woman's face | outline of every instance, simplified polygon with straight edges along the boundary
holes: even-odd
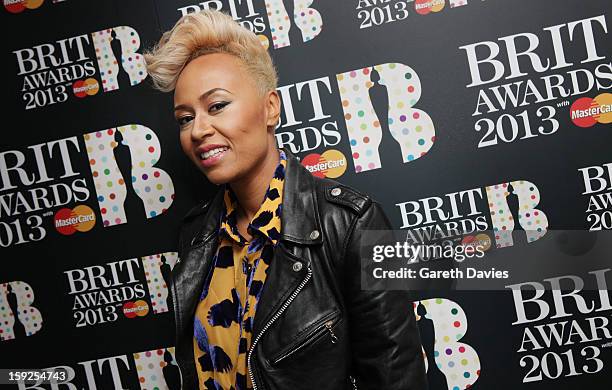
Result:
[[[200,56],[188,63],[179,76],[174,93],[175,117],[180,125],[180,140],[183,151],[207,177],[209,181],[215,184],[222,184],[236,181],[247,175],[263,161],[267,153],[276,148],[274,141],[274,130],[279,117],[280,103],[277,91],[270,91],[263,97],[259,94],[255,83],[239,58],[225,53],[213,53]]]

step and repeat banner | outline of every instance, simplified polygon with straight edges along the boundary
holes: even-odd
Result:
[[[3,37],[2,137],[0,143],[0,364],[2,368],[64,368],[68,377],[61,384],[9,385],[15,389],[180,389],[180,374],[174,358],[174,324],[166,287],[177,257],[177,232],[181,217],[194,205],[216,191],[182,154],[172,113],[172,95],[152,90],[141,53],[185,14],[207,8],[221,9],[259,36],[278,66],[283,113],[276,135],[278,145],[294,152],[315,176],[332,178],[361,190],[381,202],[395,228],[417,243],[432,237],[454,239],[466,232],[500,252],[520,243],[533,248],[560,230],[604,233],[612,228],[612,5],[609,0],[222,0],[196,1],[168,0],[5,0],[0,14]],[[420,291],[412,309],[417,315],[431,390],[606,388],[612,371],[612,305],[608,294],[612,273],[605,265],[578,276],[564,275],[552,266],[505,289]],[[561,237],[557,242],[567,255],[594,247],[589,238]]]

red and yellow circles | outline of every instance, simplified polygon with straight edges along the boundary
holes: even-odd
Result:
[[[89,231],[95,226],[96,218],[94,211],[87,205],[79,205],[71,209],[67,208],[63,208],[57,211],[54,216],[54,226],[58,232],[64,235],[73,235],[76,231],[83,232]]]
[[[584,97],[578,99],[571,105],[570,112],[570,118],[575,125],[585,128],[594,126],[597,123],[607,124],[612,122],[612,94],[608,93],[603,93],[594,98]]]
[[[11,13],[19,13],[27,9],[34,9],[38,8],[43,4],[44,0],[3,0],[5,9]]]
[[[306,156],[301,160],[302,165],[308,169],[314,177],[322,177],[335,178],[339,177],[345,173],[347,166],[347,161],[345,156],[338,150],[330,149],[321,154],[313,153]]]
[[[97,80],[93,78],[88,78],[84,80],[78,80],[73,83],[72,88],[73,92],[76,97],[83,98],[83,97],[96,95],[99,91],[99,84]]]
[[[442,10],[445,6],[445,0],[415,0],[415,10],[418,14],[425,15],[431,12],[438,12]]]
[[[143,317],[147,315],[149,311],[149,307],[146,301],[142,300],[138,300],[134,302],[125,302],[122,308],[124,315],[128,318]]]

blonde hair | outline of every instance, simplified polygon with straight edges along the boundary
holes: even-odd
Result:
[[[232,19],[230,15],[213,9],[183,15],[170,30],[163,33],[159,41],[150,49],[143,53],[145,59],[147,72],[151,77],[154,88],[164,92],[169,92],[175,89],[177,80],[184,67],[192,60],[202,55],[212,53],[225,53],[233,55],[241,59],[247,70],[255,82],[261,95],[277,88],[278,78],[276,69],[268,52],[255,34]]]

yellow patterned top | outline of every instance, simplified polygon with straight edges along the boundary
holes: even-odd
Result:
[[[219,246],[212,260],[211,270],[204,281],[204,287],[195,313],[194,324],[194,352],[200,390],[238,390],[253,389],[247,367],[247,354],[251,345],[252,331],[255,312],[273,254],[272,250],[280,238],[283,182],[285,177],[286,155],[279,149],[280,160],[261,205],[248,226],[248,231],[253,237],[249,243],[239,232],[237,226],[237,200],[230,186],[225,184],[224,205],[221,213],[218,234]]]

